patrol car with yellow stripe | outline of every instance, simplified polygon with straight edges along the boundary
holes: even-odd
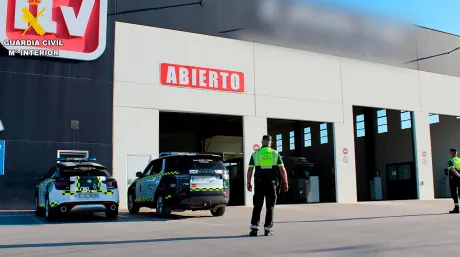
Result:
[[[110,175],[106,167],[100,164],[94,162],[95,158],[58,158],[58,163],[52,166],[45,176],[40,176],[35,179],[41,182],[36,186],[35,193],[35,212],[37,216],[45,215],[47,220],[53,220],[64,214],[75,212],[85,212],[90,213],[105,212],[107,219],[116,219],[118,215],[119,194],[117,181]]]
[[[128,188],[128,211],[133,214],[138,213],[141,207],[155,208],[158,215],[162,217],[168,217],[172,211],[201,210],[209,210],[215,216],[223,216],[229,200],[229,175],[220,155],[205,153],[185,153],[170,152],[166,153],[161,153],[159,158],[150,162],[143,172],[139,172],[135,175],[138,177]]]

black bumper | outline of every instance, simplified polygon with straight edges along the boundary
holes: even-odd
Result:
[[[210,195],[206,193],[194,193],[187,197],[183,197],[174,199],[172,199],[171,204],[174,209],[187,210],[208,210],[213,209],[217,207],[227,205],[229,201],[229,197],[224,193],[217,195],[214,193]]]

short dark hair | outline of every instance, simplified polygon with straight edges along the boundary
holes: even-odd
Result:
[[[455,154],[459,153],[458,152],[457,148],[451,148],[450,151],[451,152]]]
[[[272,141],[272,137],[269,135],[264,135],[262,138],[263,141]]]

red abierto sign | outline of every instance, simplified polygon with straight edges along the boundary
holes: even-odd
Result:
[[[199,67],[180,65],[177,64],[161,63],[161,84],[171,86],[178,86],[182,87],[204,89],[220,91],[235,92],[244,92],[244,74],[240,72]]]

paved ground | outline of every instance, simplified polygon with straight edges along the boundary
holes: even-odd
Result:
[[[153,212],[147,212],[136,215],[122,214],[118,221],[105,221],[102,216],[88,216],[80,218],[72,218],[49,224],[44,219],[25,214],[0,214],[0,256],[56,256],[60,257],[103,256],[107,257],[146,256],[197,256],[201,257],[212,256],[284,256],[442,256],[457,255],[460,251],[459,241],[460,235],[460,215],[448,215],[444,213],[452,207],[451,201],[439,200],[435,201],[413,201],[349,204],[337,204],[277,206],[276,219],[276,235],[272,237],[263,237],[251,238],[246,236],[251,208],[243,207],[229,208],[225,216],[218,218],[211,217],[208,212],[192,212],[180,213],[171,220],[156,219]]]

